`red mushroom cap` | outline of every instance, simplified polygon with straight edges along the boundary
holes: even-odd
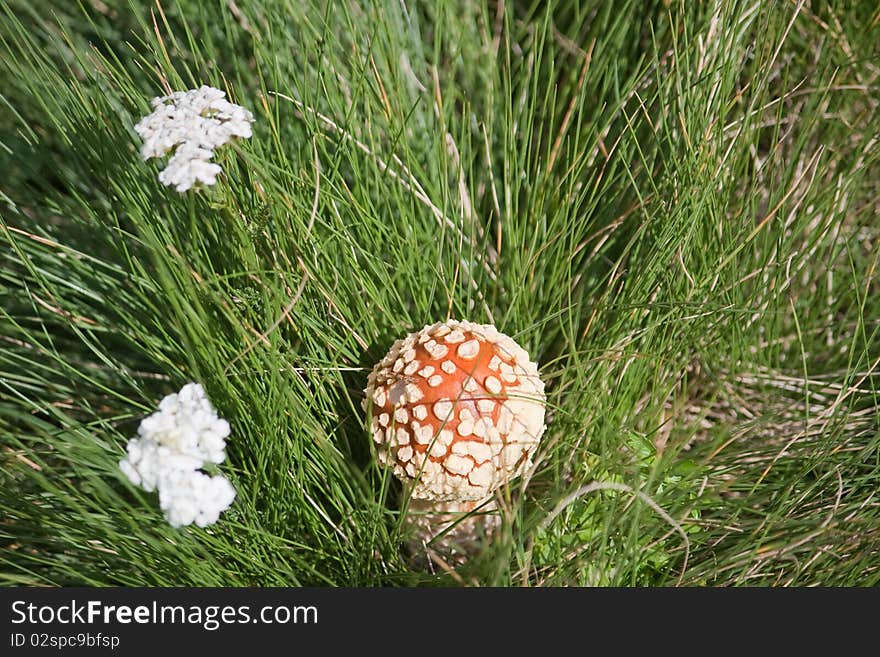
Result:
[[[370,414],[370,428],[381,463],[392,466],[399,479],[412,485],[412,498],[434,500],[481,500],[528,467],[544,429],[544,388],[535,363],[531,362],[526,351],[492,326],[452,320],[428,326],[397,341],[369,375],[363,406]]]

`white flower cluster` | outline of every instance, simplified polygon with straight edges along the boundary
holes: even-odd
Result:
[[[166,96],[153,98],[151,102],[154,111],[136,124],[134,128],[144,141],[140,152],[144,160],[155,157],[161,157],[176,148],[165,169],[160,172],[159,180],[167,186],[174,186],[178,192],[185,192],[196,184],[213,185],[222,168],[210,161],[215,149],[235,137],[250,138],[252,134],[251,124],[254,120],[253,114],[245,108],[227,101],[222,90],[207,86],[202,86],[198,89],[175,92]]]
[[[170,394],[160,402],[158,411],[141,421],[138,431],[138,437],[130,439],[127,445],[127,457],[120,462],[120,469],[135,484],[150,492],[158,489],[161,508],[170,524],[177,527],[194,523],[201,527],[213,524],[234,500],[236,492],[226,477],[221,475],[210,476],[198,470],[207,464],[220,464],[225,458],[225,440],[231,431],[228,422],[217,415],[200,384],[190,382],[177,393]]]

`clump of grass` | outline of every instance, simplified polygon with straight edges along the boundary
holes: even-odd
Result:
[[[33,3],[7,0],[0,16],[2,218],[0,394],[0,535],[4,582],[25,584],[222,585],[575,584],[870,584],[878,582],[878,262],[878,15],[865,5],[741,2],[377,3],[124,3]],[[501,494],[502,535],[460,570],[416,570],[403,557],[396,482],[374,465],[359,403],[367,372],[396,337],[448,316],[493,323],[528,349],[547,381],[549,427],[534,470]],[[160,398],[188,381],[199,381],[232,428],[224,470],[239,491],[233,507],[211,528],[171,529],[151,496],[129,485],[117,468],[127,439]],[[155,165],[141,162],[134,127],[155,94],[212,84],[255,113],[254,137],[218,156],[224,172],[216,186],[182,196],[157,183]]]

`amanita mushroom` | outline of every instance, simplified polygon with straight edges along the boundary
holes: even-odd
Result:
[[[370,429],[381,464],[389,466],[404,484],[414,501],[411,508],[436,514],[425,529],[434,534],[444,531],[455,520],[454,513],[468,512],[487,501],[498,488],[527,469],[544,430],[544,386],[535,363],[530,360],[526,351],[491,325],[451,320],[430,325],[397,341],[369,375],[363,405],[370,415]]]

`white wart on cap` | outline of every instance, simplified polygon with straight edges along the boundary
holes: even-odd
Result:
[[[545,393],[536,365],[516,342],[492,326],[451,320],[427,326],[397,341],[369,375],[362,407],[370,413],[370,429],[381,463],[392,467],[396,476],[410,486],[412,498],[439,501],[482,500],[528,467],[544,430]]]

